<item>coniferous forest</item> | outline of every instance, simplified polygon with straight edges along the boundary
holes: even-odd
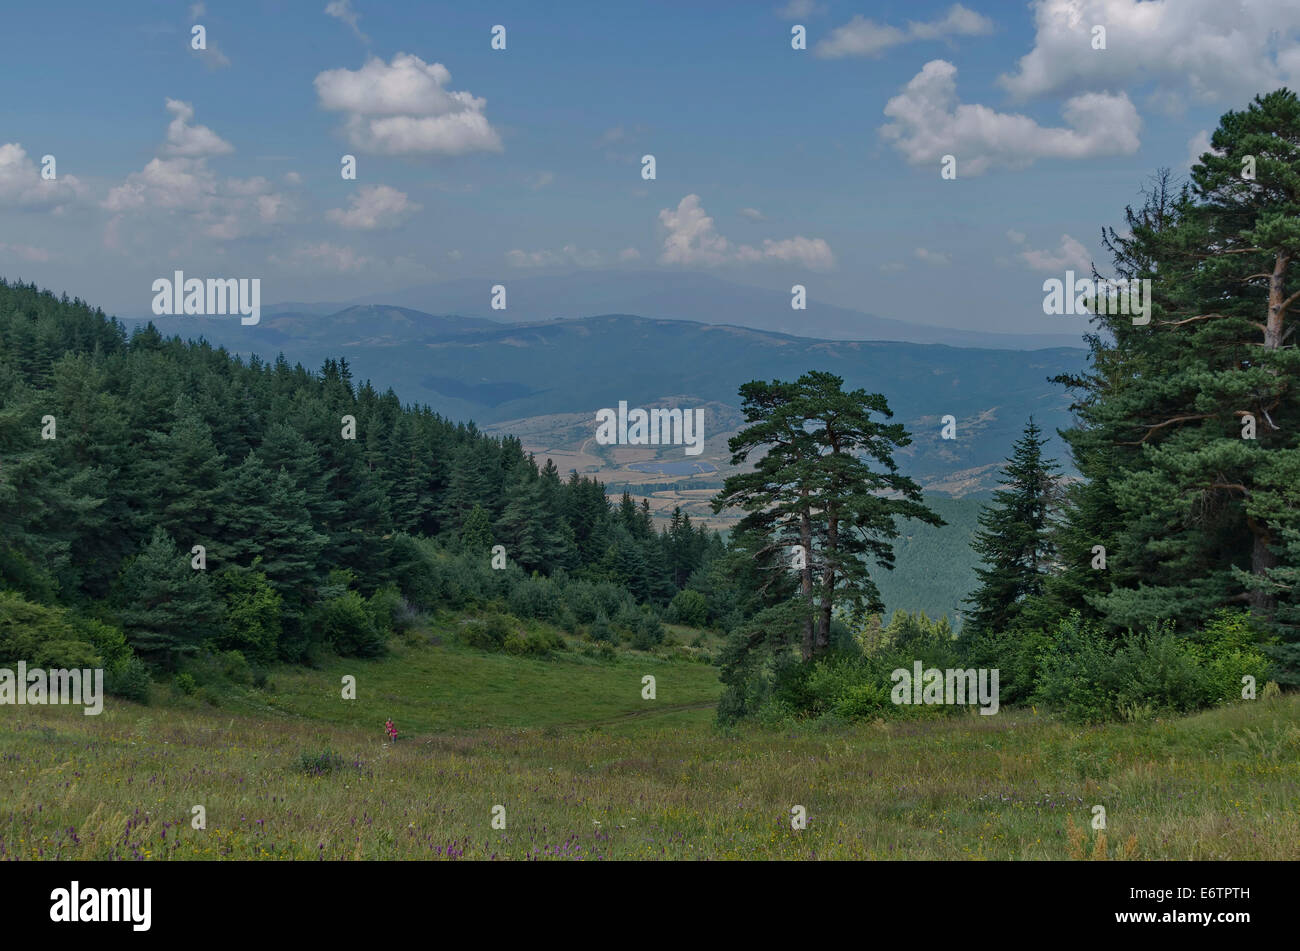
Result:
[[[113,888],[119,861],[292,861],[298,870],[368,860],[995,860],[987,885],[944,888],[952,921],[1012,901],[1089,923],[1174,898],[1210,920],[1182,880],[1150,881],[1147,861],[1300,860],[1300,93],[1300,14],[1263,1],[1034,0],[1015,13],[919,2],[908,14],[791,0],[750,19],[706,4],[636,13],[511,5],[491,31],[470,8],[335,0],[311,16],[269,5],[265,42],[293,27],[281,72],[244,73],[251,51],[233,3],[188,6],[195,46],[176,50],[176,25],[131,25],[138,55],[101,79],[116,94],[144,75],[153,115],[123,92],[120,118],[89,80],[75,35],[64,58],[83,99],[17,118],[27,141],[0,132],[0,860],[102,861],[33,898],[0,882],[0,894],[69,924]],[[357,904],[351,886],[249,876],[247,905],[310,910],[324,927]],[[1082,886],[1005,862],[1144,860]],[[64,137],[94,115],[122,129],[95,164]],[[376,909],[399,920],[430,897],[380,875]],[[933,892],[899,878],[884,904],[933,914]],[[191,908],[186,871],[158,883],[160,916]],[[837,92],[868,99],[880,123],[858,128]],[[153,86],[200,62],[205,72],[168,86],[164,132]],[[447,65],[389,46],[454,51]],[[159,139],[153,159],[137,162],[143,128]],[[105,32],[124,14],[82,9]],[[1214,912],[1257,906],[1219,894]]]

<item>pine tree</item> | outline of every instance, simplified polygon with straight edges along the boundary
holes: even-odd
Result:
[[[766,539],[765,554],[801,546],[804,566],[800,570],[804,617],[802,655],[806,661],[829,650],[831,618],[837,604],[857,611],[878,612],[884,609],[867,561],[888,569],[893,565],[892,540],[898,536],[897,518],[913,518],[938,526],[944,522],[921,502],[920,486],[898,472],[892,453],[911,442],[903,426],[874,421],[871,415],[892,416],[884,396],[859,390],[844,393],[842,377],[813,370],[792,383],[754,381],[740,387],[747,426],[729,441],[733,465],[740,466],[756,451],[765,451],[753,470],[728,477],[713,504],[715,512],[732,505],[748,512],[739,527]]]
[[[975,569],[980,586],[966,601],[973,607],[965,614],[964,637],[976,637],[985,632],[1000,633],[1012,627],[1019,616],[1025,600],[1041,595],[1053,564],[1052,522],[1056,499],[1056,476],[1060,466],[1042,455],[1046,439],[1031,417],[1003,469],[1002,488],[994,493],[992,502],[982,508],[978,521],[983,530],[976,534],[971,545],[981,558],[982,566]]]
[[[204,640],[219,635],[222,621],[220,602],[214,597],[206,572],[192,568],[190,555],[178,550],[173,539],[161,528],[157,528],[138,556],[131,561],[121,576],[118,617],[132,647],[144,658],[173,670],[179,659],[198,650]]]

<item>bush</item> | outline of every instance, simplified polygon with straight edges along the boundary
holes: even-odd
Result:
[[[1042,654],[1036,699],[1059,707],[1068,718],[1088,723],[1121,718],[1132,719],[1161,712],[1186,712],[1240,695],[1239,677],[1233,686],[1228,680],[1251,663],[1249,652],[1230,653],[1220,667],[1206,653],[1211,646],[1241,641],[1246,635],[1236,620],[1219,618],[1200,635],[1201,643],[1175,635],[1171,623],[1152,625],[1140,632],[1130,632],[1115,640],[1082,621],[1077,611],[1059,624],[1057,640]],[[1265,667],[1262,656],[1256,656],[1260,671]]]
[[[508,638],[514,634],[514,627],[504,616],[497,614],[488,614],[478,620],[469,622],[462,627],[461,639],[467,646],[484,651],[497,652],[504,649]]]
[[[357,657],[374,657],[383,654],[385,649],[383,636],[376,626],[365,600],[357,592],[347,591],[341,595],[326,600],[317,612],[316,625],[323,639],[332,645],[339,655]]]
[[[189,672],[183,672],[176,675],[174,679],[174,685],[178,691],[186,695],[192,695],[198,690],[198,685],[194,677]]]
[[[647,651],[663,642],[664,638],[664,629],[659,619],[649,612],[643,612],[636,620],[632,630],[632,648],[639,650]]]
[[[605,615],[601,613],[596,616],[589,629],[589,636],[594,642],[612,644],[618,641],[617,635],[612,626]]]
[[[132,656],[114,666],[106,668],[104,689],[106,693],[144,704],[149,702],[149,693],[151,681],[147,667],[139,658]]]
[[[322,776],[343,769],[346,764],[346,759],[327,748],[319,751],[304,751],[300,753],[296,764],[299,771],[312,776]]]
[[[282,629],[283,598],[272,586],[263,572],[235,566],[218,573],[215,578],[217,591],[225,605],[225,616],[215,643],[220,648],[240,651],[262,663],[271,663],[277,657]]]
[[[520,581],[512,586],[507,597],[507,602],[510,612],[518,617],[545,620],[558,620],[563,604],[563,599],[558,586],[548,578],[535,576]]]
[[[402,634],[414,627],[417,614],[402,596],[396,584],[389,584],[378,589],[368,600],[367,607],[374,621],[377,630],[385,634],[391,633]]]
[[[504,645],[504,650],[508,653],[519,656],[534,656],[546,654],[553,650],[560,650],[565,648],[563,640],[557,635],[548,631],[543,631],[531,633],[520,631],[507,636]]]
[[[678,592],[673,598],[669,605],[668,614],[668,621],[694,627],[703,627],[707,623],[708,615],[708,602],[704,595],[691,589],[685,589]]]

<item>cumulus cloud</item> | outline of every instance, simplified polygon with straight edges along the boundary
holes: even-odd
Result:
[[[416,56],[398,52],[388,64],[376,57],[357,70],[339,69],[322,72],[313,80],[321,108],[346,114],[343,131],[350,144],[359,151],[386,154],[458,155],[481,151],[502,151],[501,139],[485,117],[486,100],[465,92],[446,89],[452,75],[441,63],[428,64]]]
[[[684,197],[675,209],[662,209],[659,214],[660,221],[667,231],[660,257],[661,263],[708,267],[771,260],[797,264],[819,270],[830,269],[836,261],[829,245],[823,239],[798,236],[782,240],[765,240],[760,249],[750,245],[735,245],[716,231],[713,220],[702,207],[698,195],[691,194]]]
[[[72,175],[61,174],[54,180],[42,180],[40,168],[19,143],[0,144],[0,207],[12,207],[59,212],[66,206],[80,199],[86,191],[79,179]]]
[[[1066,127],[1044,127],[1025,115],[998,112],[984,105],[959,103],[956,90],[956,67],[944,60],[929,61],[898,95],[890,99],[883,112],[892,120],[879,130],[911,164],[937,163],[945,153],[956,156],[959,175],[978,175],[994,167],[1017,169],[1026,167],[1041,159],[1082,159],[1100,156],[1133,154],[1138,149],[1141,121],[1136,109],[1126,94],[1086,93],[1067,100],[1061,110]]]
[[[1202,102],[1236,102],[1262,91],[1300,82],[1300,50],[1295,43],[1300,32],[1300,5],[1291,0],[1252,0],[1243,3],[1212,0],[1038,0],[1033,5],[1036,32],[1033,49],[1019,60],[1017,71],[999,78],[1003,87],[1020,100],[1048,94],[1075,94],[1082,91],[1114,88],[1144,81],[1154,82],[1159,90],[1157,101],[1172,109],[1185,97]],[[1092,49],[1092,28],[1098,25],[1106,27],[1107,50]]]
[[[189,125],[195,113],[189,104],[168,98],[166,108],[173,116],[160,154],[149,161],[141,171],[130,174],[123,183],[110,189],[101,206],[114,215],[105,239],[115,247],[126,214],[149,219],[155,224],[161,219],[173,219],[209,238],[228,240],[265,232],[270,227],[290,218],[290,204],[283,194],[277,193],[268,180],[260,176],[244,179],[222,178],[208,166],[208,158],[233,151],[233,147],[206,127]]]
[[[941,19],[925,22],[909,21],[906,30],[856,15],[847,23],[832,30],[828,36],[814,47],[814,54],[821,58],[839,58],[851,56],[876,56],[893,47],[912,42],[945,39],[957,36],[972,36],[987,35],[993,31],[993,21],[959,4],[954,4]]]
[[[167,98],[164,106],[174,117],[168,126],[166,140],[162,148],[164,154],[170,156],[196,158],[218,155],[233,152],[233,146],[204,125],[189,125],[194,116],[194,109],[190,103]]]
[[[410,200],[405,193],[386,185],[368,185],[360,187],[352,197],[348,209],[331,209],[326,212],[326,218],[343,227],[364,230],[371,230],[396,227],[423,207]]]
[[[1039,250],[1027,248],[1017,253],[1017,257],[1032,269],[1040,271],[1059,272],[1069,269],[1091,275],[1092,265],[1092,258],[1086,247],[1081,242],[1067,234],[1062,233],[1058,248],[1054,250]],[[1023,243],[1024,235],[1017,243]],[[1007,232],[1010,237],[1014,232]]]

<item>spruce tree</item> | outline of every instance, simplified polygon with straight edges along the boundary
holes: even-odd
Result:
[[[983,633],[1001,633],[1014,626],[1026,599],[1041,595],[1055,556],[1052,538],[1058,464],[1042,455],[1046,440],[1031,416],[1002,472],[1002,488],[994,493],[991,503],[983,507],[977,519],[983,530],[976,533],[971,545],[983,562],[975,571],[980,587],[965,601],[972,607],[965,615],[964,637],[976,637]]]

